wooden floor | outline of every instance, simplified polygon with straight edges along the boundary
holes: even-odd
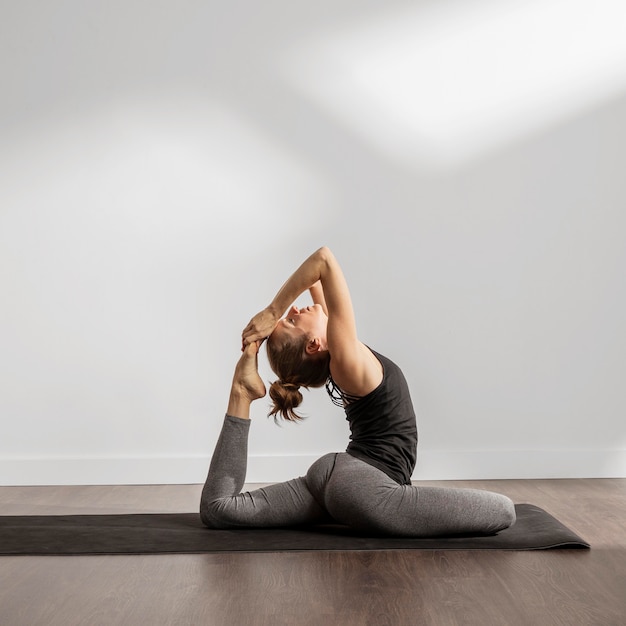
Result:
[[[557,550],[521,552],[408,551],[249,553],[182,555],[47,557],[0,557],[0,622],[3,626],[142,625],[294,625],[389,626],[422,625],[623,626],[626,622],[626,479],[571,479],[563,480],[524,480],[423,483],[484,488],[507,494],[516,502],[530,502],[547,510],[593,545],[591,550]],[[52,487],[0,487],[1,514],[55,514],[195,511],[200,485],[168,486]]]

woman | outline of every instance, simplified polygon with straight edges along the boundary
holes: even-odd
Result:
[[[516,521],[513,503],[506,496],[482,490],[412,486],[410,480],[416,461],[417,434],[415,417],[406,380],[396,364],[364,345],[358,338],[349,290],[339,264],[329,249],[324,247],[310,256],[286,281],[268,307],[253,317],[242,333],[242,355],[236,367],[226,415],[202,493],[200,509],[203,522],[210,528],[272,527],[334,522],[347,525],[359,531],[387,535],[419,537],[465,533],[492,534],[508,527]],[[246,473],[250,402],[265,396],[266,390],[257,370],[258,349],[266,338],[269,363],[279,379],[269,388],[273,406],[270,414],[290,420],[300,419],[295,410],[303,399],[298,387],[326,387],[332,399],[344,406],[351,431],[347,452],[326,454],[313,464],[305,476],[250,492],[240,493]],[[301,309],[290,305],[309,289],[314,305]]]

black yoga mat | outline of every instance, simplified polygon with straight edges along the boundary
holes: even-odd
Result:
[[[204,527],[197,513],[24,516],[0,516],[0,555],[66,555],[99,554],[196,553],[245,551],[250,552],[270,552],[316,550],[391,550],[400,549],[433,550],[527,550],[563,547],[572,548],[590,548],[589,544],[541,508],[528,504],[516,504],[517,520],[512,527],[495,535],[421,538],[380,537],[360,534],[344,526],[333,525],[272,529],[210,530]]]

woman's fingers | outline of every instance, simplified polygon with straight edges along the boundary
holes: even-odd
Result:
[[[246,345],[244,351],[246,354],[251,356],[253,355],[257,355],[259,350],[260,344],[259,342],[255,341],[253,341]]]
[[[254,330],[252,326],[252,322],[250,322],[244,329],[242,333],[242,346],[244,347],[254,340]]]
[[[258,334],[251,331],[242,334],[242,343],[244,346],[259,340],[260,338],[256,335]]]
[[[242,338],[242,343],[241,352],[245,351],[249,346],[254,345],[257,353],[259,352],[260,347],[266,338],[255,339],[247,338]]]
[[[268,309],[264,309],[253,317],[244,329],[242,333],[242,340],[243,344],[247,344],[252,341],[262,341],[268,337],[275,328],[277,321],[272,313]]]

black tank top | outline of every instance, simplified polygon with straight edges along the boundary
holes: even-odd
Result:
[[[416,462],[418,437],[415,414],[406,380],[400,368],[389,359],[372,350],[383,366],[383,380],[377,388],[364,397],[358,398],[345,397],[331,379],[327,389],[333,401],[337,401],[337,391],[341,394],[347,419],[351,431],[350,442],[346,450],[351,455],[379,469],[400,484],[409,484]]]

